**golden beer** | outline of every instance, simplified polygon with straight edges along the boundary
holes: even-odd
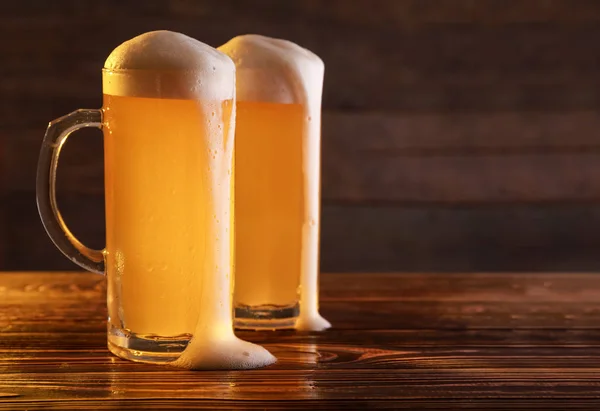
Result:
[[[304,108],[299,104],[286,104],[238,101],[237,106],[236,137],[236,259],[236,278],[234,298],[237,307],[269,307],[283,309],[289,308],[293,317],[297,317],[297,305],[299,300],[300,264],[302,245],[303,205],[302,147],[303,125],[305,121]]]
[[[229,127],[233,101],[208,101],[104,95],[106,217],[107,231],[106,256],[107,270],[115,272],[109,276],[109,293],[118,296],[110,308],[111,324],[118,328],[122,326],[134,334],[169,336],[191,335],[197,322],[200,297],[198,293],[202,275],[215,275],[204,268],[204,260],[214,253],[216,244],[210,222],[214,219],[211,204],[211,184],[212,172],[209,159],[215,157],[224,158],[223,149],[216,153],[207,143],[211,137],[211,131],[207,125],[211,122],[218,128]],[[231,175],[232,164],[222,164]],[[229,205],[233,210],[233,198]]]

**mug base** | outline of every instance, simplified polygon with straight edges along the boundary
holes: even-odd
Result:
[[[297,303],[290,306],[285,306],[263,305],[259,306],[235,305],[234,327],[237,329],[250,330],[270,330],[293,329],[299,314],[299,304]]]
[[[109,325],[108,328],[108,348],[114,355],[127,360],[146,363],[163,364],[176,360],[187,346],[191,338],[191,335],[183,335],[175,337],[162,337],[150,335],[144,335],[136,334],[127,330],[120,329]]]

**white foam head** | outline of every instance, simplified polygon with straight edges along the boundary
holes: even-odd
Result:
[[[324,68],[323,62],[318,56],[306,49],[292,42],[285,40],[250,34],[236,37],[217,49],[228,55],[234,62],[236,66],[237,86],[237,101],[253,101],[283,103],[296,103],[309,105],[319,110],[322,91]]]
[[[105,63],[103,90],[105,94],[125,96],[211,100],[233,99],[235,91],[235,67],[230,58],[217,50],[199,41],[180,33],[168,31],[153,31],[138,36],[121,44],[110,54]]]

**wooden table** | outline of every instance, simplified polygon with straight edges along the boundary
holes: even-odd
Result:
[[[104,277],[78,273],[0,273],[0,410],[41,409],[245,409],[285,408],[300,409],[436,409],[450,407],[468,409],[600,409],[600,274],[322,274],[322,312],[336,327],[323,333],[269,332],[239,332],[243,338],[263,344],[279,358],[278,364],[262,370],[226,372],[187,372],[160,366],[130,363],[110,355],[106,348],[105,321],[106,317]]]

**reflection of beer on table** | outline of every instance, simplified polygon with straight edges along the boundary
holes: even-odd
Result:
[[[255,35],[235,37],[219,49],[231,57],[236,65],[237,112],[236,129],[236,271],[234,299],[236,326],[243,328],[289,328],[320,330],[331,326],[318,314],[318,267],[320,168],[320,109],[324,66],[319,57],[292,42]]]
[[[107,240],[106,252],[110,324],[109,345],[114,352],[129,359],[144,359],[144,347],[162,343],[163,357],[156,353],[154,361],[174,360],[182,349],[168,345],[171,339],[178,342],[193,338],[175,365],[190,368],[252,368],[273,363],[275,359],[263,348],[237,339],[233,333],[231,310],[233,263],[233,160],[235,104],[235,81],[234,66],[229,58],[211,47],[181,34],[163,31],[144,34],[119,46],[108,58],[103,75],[105,136]]]

